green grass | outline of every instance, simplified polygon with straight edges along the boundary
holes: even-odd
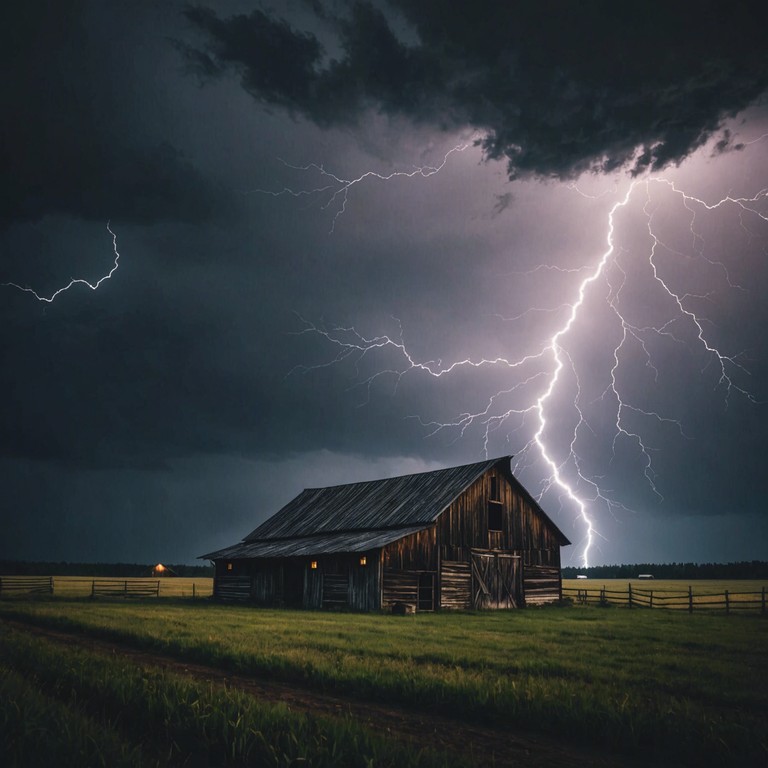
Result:
[[[9,659],[5,658],[0,665],[0,764],[11,767],[50,766],[80,768],[84,766],[102,766],[108,768],[147,768],[152,764],[136,745],[125,742],[108,721],[97,722],[68,702],[52,698],[40,690],[40,681],[33,677],[29,679],[8,667]]]
[[[243,692],[197,683],[152,667],[141,667],[102,654],[58,646],[16,631],[0,632],[0,656],[14,671],[0,666],[0,757],[3,765],[22,766],[149,766],[181,765],[192,766],[258,765],[273,768],[303,765],[319,768],[456,768],[470,764],[456,757],[414,749],[372,733],[350,720],[314,718],[290,712],[285,705],[264,703]]]
[[[764,765],[768,756],[768,699],[764,690],[768,675],[768,623],[756,617],[590,608],[552,608],[511,612],[419,614],[405,617],[259,609],[218,605],[203,601],[179,603],[151,601],[125,604],[49,600],[0,603],[0,616],[4,613],[156,649],[173,656],[367,698],[436,709],[471,720],[515,725],[627,753],[638,754],[690,765]]]

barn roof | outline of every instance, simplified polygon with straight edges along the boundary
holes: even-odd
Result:
[[[409,526],[400,528],[370,531],[357,531],[316,535],[296,538],[255,541],[247,541],[207,554],[204,558],[214,560],[220,559],[271,558],[293,556],[316,556],[337,553],[353,553],[364,552],[382,547],[408,535],[423,530],[426,526]]]
[[[510,467],[511,456],[507,456],[455,467],[371,481],[305,490],[250,533],[238,544],[201,556],[205,559],[305,556],[347,552],[361,552],[381,547],[430,526],[461,493],[492,467],[498,467],[526,498],[553,529],[562,546],[570,543],[512,474]]]
[[[287,538],[342,531],[380,529],[431,524],[449,506],[451,502],[484,473],[496,464],[502,464],[508,473],[510,456],[456,467],[371,481],[305,490],[244,538],[245,542],[268,539]]]

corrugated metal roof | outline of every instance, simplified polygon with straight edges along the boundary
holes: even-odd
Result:
[[[417,526],[432,523],[450,504],[460,494],[485,472],[496,464],[502,464],[506,472],[510,475],[510,456],[466,465],[422,473],[324,488],[306,489],[274,515],[245,537],[244,542],[306,536],[323,533]]]
[[[408,535],[423,529],[427,526],[410,526],[401,528],[375,531],[357,531],[295,538],[249,542],[245,541],[239,544],[201,556],[205,559],[273,558],[292,556],[315,556],[327,554],[364,552],[382,547]]]

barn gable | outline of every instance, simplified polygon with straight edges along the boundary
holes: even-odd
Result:
[[[307,489],[235,545],[201,556],[216,563],[215,593],[222,597],[240,597],[260,602],[322,607],[348,606],[368,611],[401,603],[423,610],[444,607],[516,607],[524,604],[526,591],[532,596],[534,580],[539,584],[540,598],[555,599],[560,595],[560,547],[570,543],[511,473],[509,456],[442,470],[325,488]]]

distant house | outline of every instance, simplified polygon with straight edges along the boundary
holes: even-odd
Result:
[[[159,563],[152,568],[152,575],[155,576],[166,577],[175,576],[179,575],[171,568],[161,563]]]
[[[508,457],[423,473],[317,489],[307,489],[235,545],[201,556],[215,563],[214,596],[221,599],[248,600],[258,604],[321,608],[428,610],[442,609],[511,608],[559,600],[561,593],[560,547],[570,543],[513,475]]]

